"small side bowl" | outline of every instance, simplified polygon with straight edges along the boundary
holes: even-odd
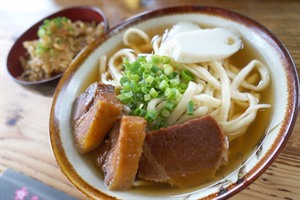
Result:
[[[262,25],[251,19],[235,12],[216,7],[194,6],[183,6],[179,7],[164,8],[135,16],[115,27],[98,40],[87,47],[74,61],[64,74],[59,83],[54,96],[50,117],[50,137],[53,152],[60,168],[65,175],[76,188],[90,199],[184,199],[226,199],[248,186],[268,168],[284,147],[294,127],[299,107],[299,82],[296,68],[288,51],[275,35]],[[109,191],[100,177],[99,171],[89,157],[79,154],[75,145],[71,122],[72,105],[77,96],[85,90],[88,85],[99,78],[99,57],[116,50],[117,46],[122,42],[122,36],[126,30],[133,27],[145,30],[157,30],[163,26],[168,26],[186,20],[212,27],[233,27],[241,33],[244,40],[252,44],[255,52],[261,55],[269,68],[271,76],[273,102],[270,117],[261,137],[255,141],[250,154],[244,157],[241,163],[217,181],[203,186],[185,190],[160,191],[154,190],[142,192],[133,189],[126,191]]]
[[[72,21],[80,20],[85,22],[94,21],[99,23],[102,22],[104,23],[104,34],[108,29],[108,22],[106,17],[104,13],[99,8],[95,7],[77,6],[79,7],[72,7],[61,10],[50,15],[42,19],[32,26],[20,36],[12,47],[8,55],[7,60],[7,70],[10,76],[17,82],[24,85],[37,85],[45,83],[53,82],[57,82],[57,79],[61,78],[62,74],[59,74],[50,78],[37,81],[33,82],[21,80],[17,78],[23,73],[23,69],[20,61],[20,57],[24,56],[27,50],[23,46],[23,42],[26,41],[34,40],[38,39],[37,32],[39,28],[43,23],[45,19],[51,19],[57,17],[61,17],[63,16],[68,18]]]

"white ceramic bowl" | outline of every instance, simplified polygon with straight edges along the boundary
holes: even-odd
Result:
[[[109,198],[126,199],[149,199],[153,198],[166,199],[172,198],[187,199],[216,198],[220,199],[229,197],[246,187],[267,169],[283,147],[292,131],[299,107],[299,84],[297,72],[291,57],[282,43],[266,28],[253,20],[234,12],[214,7],[187,6],[162,9],[138,15],[124,22],[110,31],[104,36],[92,44],[83,52],[76,59],[66,72],[60,81],[54,97],[51,113],[50,124],[50,135],[53,152],[62,171],[74,186],[86,196],[93,199]],[[106,54],[116,47],[121,42],[124,31],[130,27],[137,27],[144,30],[154,30],[158,27],[170,25],[183,20],[190,20],[205,26],[220,27],[233,27],[241,33],[244,41],[249,42],[270,68],[273,100],[271,119],[265,128],[265,132],[261,138],[257,140],[249,156],[243,159],[240,165],[230,171],[217,181],[203,186],[185,190],[166,190],[142,192],[131,190],[121,192],[109,191],[104,184],[101,178],[100,173],[88,157],[79,155],[74,144],[70,117],[74,100],[80,93],[84,91],[91,82],[97,79],[98,73],[97,65],[99,56]]]

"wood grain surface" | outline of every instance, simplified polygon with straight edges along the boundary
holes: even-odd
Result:
[[[78,5],[87,5],[96,6],[103,10],[107,17],[111,28],[125,19],[143,11],[162,7],[187,4],[208,5],[221,7],[239,12],[256,20],[272,31],[283,43],[289,51],[297,67],[298,75],[300,71],[300,0],[250,0],[240,1],[218,0],[207,1],[197,0],[84,0],[1,0],[1,33],[0,37],[1,45],[0,55],[1,61],[0,90],[0,172],[10,168],[27,175],[67,193],[79,199],[85,198],[74,188],[60,171],[51,150],[48,133],[49,114],[52,101],[51,92],[53,88],[43,88],[48,94],[37,92],[39,90],[26,88],[14,82],[9,76],[6,70],[6,60],[9,50],[20,35],[33,24],[44,17],[63,8]],[[248,187],[230,199],[242,199],[300,199],[300,118],[299,116],[292,134],[283,150],[266,172]]]

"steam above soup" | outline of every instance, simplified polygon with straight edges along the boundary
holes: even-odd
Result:
[[[243,67],[237,67],[230,58],[244,47],[240,33],[233,28],[208,28],[204,29],[191,22],[180,22],[160,35],[155,35],[152,39],[145,31],[135,28],[130,28],[123,34],[123,44],[126,48],[121,48],[109,57],[105,55],[101,56],[99,64],[100,78],[99,82],[91,85],[86,91],[78,97],[74,104],[73,125],[76,143],[81,154],[96,150],[97,164],[104,173],[104,180],[110,190],[124,190],[132,187],[136,179],[165,183],[180,187],[188,187],[198,185],[213,179],[217,170],[228,162],[228,140],[232,141],[246,133],[247,129],[255,119],[259,110],[270,108],[270,104],[260,103],[261,92],[268,87],[270,80],[268,69],[260,60],[252,60]],[[126,179],[121,175],[128,172]]]

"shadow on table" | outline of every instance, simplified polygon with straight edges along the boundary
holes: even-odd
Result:
[[[49,97],[53,96],[59,81],[59,79],[56,79],[49,82],[36,85],[22,85],[23,88],[32,92],[45,96]]]

